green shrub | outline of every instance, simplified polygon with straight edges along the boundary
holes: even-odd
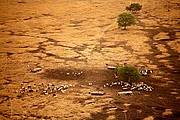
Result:
[[[117,75],[123,79],[123,80],[127,82],[132,83],[136,82],[140,79],[141,75],[138,70],[137,68],[132,65],[127,65],[127,64],[121,67],[118,67],[115,69],[117,73]]]
[[[134,13],[141,10],[142,9],[142,5],[141,5],[138,3],[131,3],[130,5],[126,7],[127,12],[128,11],[132,11]]]
[[[125,30],[126,28],[126,26],[134,25],[136,23],[136,19],[135,18],[131,13],[125,12],[123,14],[122,12],[119,16],[118,14],[118,18],[117,22],[119,27],[124,27]]]

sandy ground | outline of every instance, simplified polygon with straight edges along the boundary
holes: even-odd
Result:
[[[91,120],[177,120],[180,116],[180,105],[179,101],[180,85],[180,61],[179,57],[180,49],[180,5],[179,0],[89,0],[0,0],[0,120],[20,120],[24,119],[31,120],[41,119],[58,120],[81,120],[79,119]],[[141,91],[143,92],[134,91],[134,94],[129,96],[123,95],[117,95],[117,92],[122,91],[121,86],[103,86],[105,85],[120,81],[120,79],[115,79],[113,71],[107,70],[106,64],[115,65],[119,65],[125,62],[134,65],[141,69],[150,69],[155,71],[151,74],[140,79],[155,89],[151,92]],[[134,2],[139,2],[144,8],[135,15],[138,20],[136,26],[131,26],[126,30],[119,29],[116,22],[119,14],[125,11],[125,7]],[[67,86],[62,91],[58,92],[51,91],[47,94],[43,93],[42,89],[47,87],[48,84],[58,86]],[[98,96],[91,95],[86,93],[94,91],[104,91],[106,95]],[[38,72],[33,73],[28,70],[39,67],[43,69]],[[20,93],[24,87],[26,90],[24,94]],[[28,92],[29,89],[34,90]]]

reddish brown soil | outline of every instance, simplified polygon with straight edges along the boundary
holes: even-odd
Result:
[[[119,29],[116,22],[118,14],[125,12],[125,7],[134,2],[134,0],[41,0],[1,0],[0,3],[0,120],[20,120],[24,119],[31,120],[41,119],[64,120],[78,120],[82,119],[89,120],[173,120],[180,118],[180,105],[179,100],[180,86],[180,60],[179,56],[180,50],[180,4],[178,0],[135,0],[143,6],[142,10],[135,14],[138,20],[137,25],[127,27],[127,31]],[[114,77],[114,72],[107,69],[106,64],[115,65],[119,65],[125,62],[134,65],[141,69],[151,69],[155,72],[147,76],[143,76],[140,80],[155,88],[152,92],[143,91],[139,93],[139,91],[132,91],[135,93],[129,96],[123,95],[117,95],[117,92],[122,91],[121,86],[108,86],[104,87],[104,84],[121,81]],[[57,86],[66,85],[70,86],[65,91],[56,93],[57,97],[53,97],[53,93],[46,95],[39,90],[43,83],[44,88],[50,83]],[[25,92],[25,94],[20,94],[20,89],[29,85],[33,86],[36,83],[36,87],[33,88],[34,92]],[[98,96],[91,95],[86,93],[94,91],[104,91],[106,95]],[[43,68],[41,71],[33,73],[28,70],[35,67]],[[83,73],[79,75],[74,75],[77,73]]]

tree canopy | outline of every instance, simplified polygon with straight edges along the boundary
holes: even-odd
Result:
[[[126,10],[129,11],[136,12],[142,9],[142,5],[141,5],[138,3],[131,3],[130,5],[126,7]]]
[[[132,65],[125,65],[121,67],[118,67],[115,69],[118,75],[119,76],[125,81],[131,83],[136,82],[140,79],[141,75],[138,70],[137,68]]]
[[[130,26],[135,24],[136,23],[136,19],[135,18],[131,13],[125,12],[123,14],[122,12],[119,16],[118,14],[118,18],[117,22],[119,27],[124,27],[125,30],[127,26]]]

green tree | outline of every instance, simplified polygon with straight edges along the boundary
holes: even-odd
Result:
[[[135,24],[136,23],[136,19],[135,18],[131,13],[125,12],[123,14],[122,12],[119,16],[118,14],[118,18],[117,22],[119,27],[124,27],[125,30],[127,26],[130,26]]]
[[[134,13],[141,10],[142,9],[142,5],[141,5],[138,3],[131,3],[130,5],[126,7],[127,12],[128,11],[132,11]]]
[[[120,76],[123,80],[127,82],[132,83],[136,82],[140,79],[141,75],[137,68],[132,65],[126,65],[128,64],[125,65],[121,67],[118,67],[114,70],[116,71],[118,76]]]

